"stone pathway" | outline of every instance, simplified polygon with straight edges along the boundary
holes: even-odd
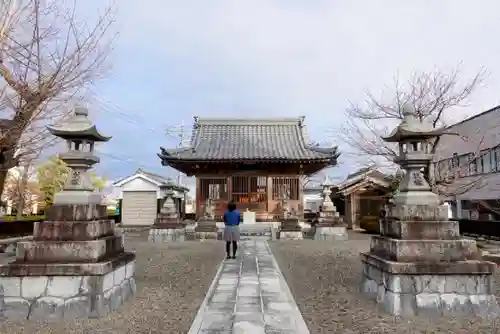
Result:
[[[309,334],[309,331],[298,309],[287,285],[265,240],[258,238],[240,242],[240,252],[236,260],[227,260],[222,264],[195,319],[188,334],[203,333],[222,333],[277,334],[286,333]]]

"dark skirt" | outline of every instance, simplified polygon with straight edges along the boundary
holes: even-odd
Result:
[[[240,230],[238,225],[233,225],[235,226],[226,226],[224,227],[223,240],[226,241],[239,241],[240,239]]]

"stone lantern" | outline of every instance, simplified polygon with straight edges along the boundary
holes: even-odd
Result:
[[[101,136],[87,117],[87,110],[77,107],[74,113],[63,125],[49,127],[51,133],[68,141],[68,150],[60,156],[72,168],[70,177],[62,192],[56,194],[54,204],[46,210],[46,221],[34,223],[33,240],[19,242],[15,261],[0,266],[0,313],[4,318],[26,319],[56,319],[78,317],[101,317],[116,309],[135,293],[134,267],[135,255],[124,251],[123,237],[115,234],[115,222],[107,218],[107,207],[100,204],[101,196],[93,191],[87,172],[90,167],[99,161],[93,154],[94,141],[108,141],[109,137]]]
[[[216,221],[214,215],[214,205],[212,199],[214,194],[210,193],[205,203],[205,206],[203,211],[203,215],[197,222],[196,226],[194,230],[194,239],[204,240],[205,239],[222,239],[222,232],[219,232]]]
[[[325,176],[325,178],[321,185],[323,189],[323,200],[319,217],[318,222],[316,225],[314,237],[315,240],[348,240],[347,228],[342,219],[337,211],[335,206],[330,197],[333,184],[328,176]]]
[[[430,125],[416,120],[413,108],[405,105],[403,113],[404,120],[384,141],[399,143],[399,155],[394,160],[406,171],[399,186],[399,190],[387,208],[387,214],[380,224],[380,236],[371,237],[370,252],[361,254],[364,268],[362,289],[365,295],[375,300],[390,314],[404,316],[425,313],[435,315],[454,314],[497,315],[499,311],[493,288],[494,263],[482,260],[475,241],[460,238],[458,222],[448,220],[447,206],[440,205],[439,195],[432,192],[422,170],[432,161],[431,144],[443,133],[443,129],[435,129]]]
[[[88,118],[88,113],[87,109],[80,107],[76,107],[73,115],[65,122],[59,125],[46,126],[52,135],[66,140],[67,148],[66,152],[59,154],[59,158],[67,164],[70,169],[70,174],[66,183],[62,191],[54,195],[54,204],[101,204],[102,195],[94,191],[91,178],[88,171],[92,166],[101,160],[96,156],[94,150],[96,142],[107,142],[111,137],[104,136],[97,131],[96,127]]]
[[[185,231],[184,227],[181,223],[177,207],[174,201],[174,196],[175,194],[171,186],[166,189],[166,199],[152,227],[149,231],[149,241],[155,242],[184,241]]]
[[[279,195],[280,195],[281,206],[282,212],[282,217],[280,223],[279,239],[284,240],[302,240],[303,238],[302,228],[299,222],[299,218],[290,211],[289,206],[289,195],[285,186],[283,185]]]

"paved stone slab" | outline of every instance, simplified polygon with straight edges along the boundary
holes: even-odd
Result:
[[[259,238],[242,241],[237,259],[224,261],[209,290],[206,299],[200,309],[191,327],[189,334],[202,333],[247,333],[251,334],[286,333],[308,334],[310,333],[271,252],[265,240]]]

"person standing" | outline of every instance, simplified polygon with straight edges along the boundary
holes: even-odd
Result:
[[[236,210],[236,206],[234,202],[228,202],[227,210],[224,214],[224,222],[225,226],[223,236],[223,238],[226,242],[226,247],[227,259],[235,259],[238,246],[238,242],[240,238],[240,232],[239,225],[241,220],[240,215],[240,211]],[[232,257],[230,252],[231,248],[232,243]]]

